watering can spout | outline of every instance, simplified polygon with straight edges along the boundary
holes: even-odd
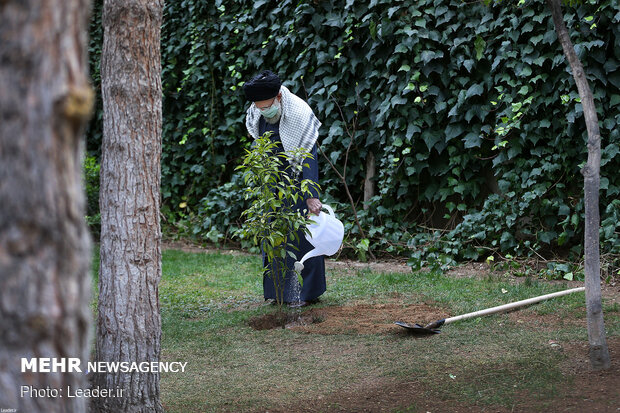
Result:
[[[295,262],[294,266],[296,271],[301,272],[304,268],[304,262],[309,259],[316,256],[325,255],[317,248],[315,248],[310,251],[304,255],[300,261]]]

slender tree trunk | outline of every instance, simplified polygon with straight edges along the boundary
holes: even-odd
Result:
[[[161,130],[162,124],[161,101],[160,32],[164,1],[152,0],[105,0],[103,14],[104,38],[101,67],[102,92],[104,113],[100,195],[101,227],[99,295],[96,350],[97,361],[158,362],[160,355],[161,320],[159,311],[158,286],[161,275],[161,236],[159,215],[160,184]],[[163,412],[159,397],[159,373],[143,373],[95,374],[95,383],[103,388],[122,389],[123,397],[94,399],[94,410],[101,412]]]
[[[2,0],[0,4],[0,408],[24,412],[86,412],[86,398],[34,397],[32,391],[22,392],[24,384],[34,390],[48,388],[66,394],[66,387],[87,388],[86,375],[76,372],[38,373],[21,371],[21,358],[79,358],[83,367],[88,360],[90,319],[90,240],[85,221],[85,200],[82,182],[83,130],[92,108],[93,96],[87,71],[87,34],[90,2],[84,0]]]
[[[587,322],[590,347],[590,357],[591,367],[595,370],[610,369],[610,358],[606,341],[602,307],[600,279],[599,231],[600,227],[599,204],[601,141],[597,115],[592,93],[590,88],[582,65],[576,53],[563,20],[561,9],[560,0],[546,0],[551,12],[558,37],[573,74],[581,100],[588,136],[588,155],[587,162],[582,171],[584,176],[585,232],[584,246],[585,254],[585,275]]]
[[[366,171],[364,183],[364,200],[363,209],[368,211],[369,207],[370,200],[374,195],[374,182],[373,180],[375,176],[375,157],[373,152],[369,150],[366,160]]]

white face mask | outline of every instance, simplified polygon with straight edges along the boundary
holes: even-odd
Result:
[[[273,103],[269,108],[263,109],[259,109],[261,114],[267,119],[270,119],[275,117],[278,113],[280,109],[279,103],[275,99]]]

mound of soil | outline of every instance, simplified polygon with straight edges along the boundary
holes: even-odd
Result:
[[[267,314],[250,319],[249,326],[256,330],[266,330],[282,328],[294,328],[298,326],[303,326],[317,322],[321,322],[321,319],[317,319],[311,314],[302,313],[296,310],[288,312],[279,312]]]
[[[249,323],[252,328],[259,330],[278,328],[289,328],[295,331],[317,334],[386,334],[401,330],[393,323],[399,321],[425,323],[449,316],[444,310],[424,304],[412,304],[392,303],[370,304],[365,303],[344,306],[317,308],[312,308],[299,314],[291,313],[280,313],[268,314],[254,318]]]

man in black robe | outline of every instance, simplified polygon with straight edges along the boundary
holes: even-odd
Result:
[[[306,179],[318,184],[317,141],[320,123],[306,102],[289,91],[281,82],[278,76],[267,69],[244,84],[244,92],[247,99],[252,102],[246,113],[246,126],[251,136],[257,138],[267,132],[272,132],[270,139],[277,144],[277,153],[302,148],[311,153],[313,158],[308,158],[298,181]],[[317,302],[319,297],[326,289],[324,256],[313,257],[304,262],[304,268],[301,273],[303,284],[299,296],[296,294],[298,282],[293,269],[295,260],[288,253],[285,259],[276,259],[274,263],[269,263],[263,252],[263,264],[266,269],[270,267],[276,270],[286,264],[287,271],[285,277],[283,301],[292,306],[304,306]],[[317,189],[312,187],[312,195],[300,200],[295,206],[296,209],[318,215],[322,206]],[[306,239],[303,230],[298,230],[298,241],[291,251],[296,255],[298,260],[314,248]],[[276,299],[276,289],[269,272],[265,271],[263,279],[264,295],[265,300]],[[283,170],[289,165],[282,165]]]

